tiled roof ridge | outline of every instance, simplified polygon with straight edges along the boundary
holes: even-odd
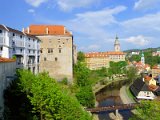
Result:
[[[15,62],[17,60],[13,59],[12,59],[0,57],[0,62]]]

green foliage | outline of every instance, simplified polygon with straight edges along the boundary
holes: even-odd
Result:
[[[13,54],[12,59],[16,60],[16,56],[14,55]]]
[[[153,101],[141,101],[140,106],[136,108],[136,112],[137,111],[135,115],[133,115],[133,117],[129,119],[132,120],[160,120],[160,103],[159,101],[155,101],[155,100]]]
[[[95,98],[93,93],[92,90],[91,86],[87,86],[83,87],[80,87],[80,89],[78,93],[76,95],[77,98],[82,105],[88,107],[93,107],[95,103]]]
[[[4,111],[4,119],[7,120],[24,120],[22,119],[32,120],[32,116],[35,115],[30,111],[32,111],[32,107],[30,102],[25,93],[23,92],[21,92],[20,88],[18,86],[19,80],[14,80],[10,85],[4,92],[4,102],[5,106]]]
[[[68,80],[69,79],[65,78],[61,81],[59,82],[63,84],[65,85],[68,85]]]
[[[78,88],[77,87],[78,91],[76,91],[76,96],[78,100],[83,106],[88,107],[93,107],[95,102],[95,100],[94,95],[92,91],[91,84],[89,77],[91,72],[86,66],[83,62],[78,61],[74,68],[74,74],[76,82],[75,84]]]
[[[141,60],[141,56],[139,55],[133,55],[128,59],[131,61],[136,61],[137,62]]]
[[[77,60],[80,62],[84,62],[85,61],[85,57],[84,53],[80,51],[80,52],[77,53]]]
[[[137,71],[136,67],[132,66],[128,67],[128,68],[126,72],[127,77],[130,82],[133,83],[133,82],[137,77]]]
[[[124,61],[115,62],[111,61],[110,63],[109,74],[112,74],[110,75],[115,74],[124,74],[125,72],[125,68],[126,70],[127,63]]]
[[[22,70],[17,73],[19,73],[19,77],[20,83],[19,85],[23,92],[26,92],[27,96],[30,101],[32,106],[33,106],[33,112],[40,115],[36,116],[43,120],[43,119],[50,120],[91,120],[91,118],[81,107],[79,103],[75,97],[71,95],[69,91],[66,89],[61,87],[54,79],[50,78],[48,74],[46,73],[42,73],[37,75],[33,75],[31,72],[24,70]]]
[[[90,80],[89,82],[88,78],[90,74],[90,70],[86,67],[85,63],[81,62],[77,62],[77,63],[74,67],[74,73],[76,81],[76,83],[79,87],[84,86],[90,85]]]

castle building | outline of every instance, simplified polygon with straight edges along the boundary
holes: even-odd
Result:
[[[114,43],[114,50],[116,51],[100,52],[95,52],[85,53],[85,60],[88,68],[92,70],[101,69],[103,67],[104,67],[108,68],[109,66],[109,62],[112,61],[114,62],[125,61],[125,53],[121,51],[120,50],[120,45],[117,35]]]
[[[33,35],[37,37],[42,41],[40,45],[40,72],[47,71],[45,72],[49,72],[49,75],[54,78],[58,80],[62,80],[64,78],[68,78],[69,82],[72,83],[73,71],[73,63],[76,62],[76,46],[73,45],[73,37],[72,33],[65,28],[65,26],[59,25],[30,25],[26,30],[25,28],[25,33],[30,34],[28,35]]]
[[[6,26],[4,25],[0,25],[0,57],[7,58],[13,58],[13,55],[16,59],[16,68],[19,69],[19,68],[24,69],[22,68],[30,70],[34,73],[38,73],[39,69],[39,62],[40,40],[36,37],[31,35],[25,34],[25,33]]]

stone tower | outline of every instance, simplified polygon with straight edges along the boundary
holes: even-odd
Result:
[[[120,45],[117,35],[116,36],[114,44],[114,48],[116,52],[120,51]]]
[[[144,66],[145,64],[145,60],[143,51],[142,50],[141,58],[141,62]]]

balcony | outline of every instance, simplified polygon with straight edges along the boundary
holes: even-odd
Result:
[[[12,46],[17,47],[26,47],[24,45],[24,41],[20,40],[22,41],[19,40],[14,41],[12,42]]]
[[[19,55],[23,55],[24,54],[23,50],[18,49],[14,49],[16,50],[13,50],[13,54]]]

